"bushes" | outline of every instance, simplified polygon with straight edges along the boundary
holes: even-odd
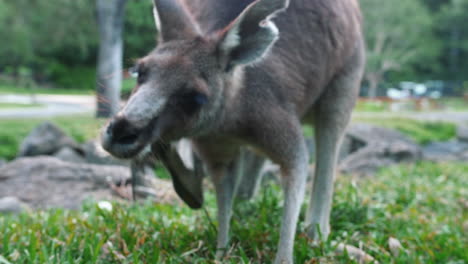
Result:
[[[56,85],[62,88],[69,89],[94,90],[96,85],[96,71],[94,67],[79,66],[73,67],[68,67],[64,65],[57,65],[52,68],[50,73],[51,77]]]

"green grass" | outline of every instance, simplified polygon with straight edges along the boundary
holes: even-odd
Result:
[[[10,109],[25,108],[29,108],[40,107],[43,105],[39,104],[30,104],[14,103],[10,103],[0,102],[0,109]]]
[[[414,165],[404,165],[385,169],[372,178],[354,178],[350,176],[342,176],[337,179],[332,216],[332,232],[330,240],[315,247],[305,235],[303,225],[299,225],[295,246],[296,263],[354,263],[345,256],[333,256],[334,241],[359,246],[382,263],[468,263],[468,253],[466,249],[468,238],[464,235],[468,216],[465,206],[468,189],[465,177],[468,170],[467,164],[443,164],[422,163]],[[213,193],[209,190],[206,194],[206,206],[208,215],[203,211],[191,211],[185,206],[144,203],[139,205],[114,204],[111,212],[100,209],[90,201],[79,211],[52,210],[16,216],[0,216],[0,256],[12,263],[213,263],[215,248],[216,224],[214,220],[215,210]],[[232,224],[231,255],[225,259],[225,263],[270,263],[276,250],[281,206],[281,193],[278,186],[271,185],[263,188],[261,194],[252,202],[238,202],[235,207]],[[391,257],[387,243],[389,237],[397,238],[406,250],[397,257]],[[301,221],[305,218],[302,210]]]
[[[444,141],[452,139],[456,136],[456,125],[452,123],[439,121],[435,122],[424,121],[420,121],[404,118],[380,118],[375,117],[371,118],[358,118],[353,121],[363,122],[398,130],[399,131],[408,136],[420,144],[426,144],[430,142],[437,141]]]
[[[31,131],[36,126],[46,120],[40,119],[0,119],[0,158],[11,159],[15,157],[21,142]],[[54,118],[49,120],[56,124],[61,128],[69,135],[79,142],[83,142],[90,139],[97,137],[100,130],[105,121],[96,119],[89,116],[71,116],[69,117],[62,117]]]
[[[430,104],[431,106],[427,109],[417,110],[416,100],[411,100],[401,101],[397,103],[405,110],[400,111],[403,113],[405,112],[432,111],[443,111],[447,110],[452,111],[468,111],[468,100],[461,97],[443,97],[439,99],[430,99]],[[388,102],[376,99],[377,100],[372,100],[365,98],[360,98],[357,102],[354,110],[358,112],[390,112],[391,102]]]
[[[0,83],[0,94],[32,94],[30,93],[39,94],[56,94],[79,95],[90,95],[94,94],[94,90],[76,89],[51,88],[41,87],[34,87],[30,88],[20,87],[14,85],[4,84]]]
[[[380,101],[358,100],[354,109],[354,111],[363,112],[383,112],[388,111],[388,103],[386,102]]]
[[[438,101],[442,108],[455,111],[464,111],[468,110],[468,99],[466,99],[459,97],[445,97],[447,98],[442,98]]]

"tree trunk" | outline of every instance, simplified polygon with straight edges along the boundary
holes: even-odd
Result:
[[[378,85],[381,80],[381,79],[378,74],[368,74],[368,76],[366,78],[368,82],[369,87],[368,88],[368,97],[370,98],[374,98],[378,95],[377,94]]]
[[[127,0],[96,0],[97,19],[99,31],[100,39],[97,70],[97,117],[109,117],[118,112],[120,101],[120,94],[122,79],[123,42],[122,37],[125,4]]]

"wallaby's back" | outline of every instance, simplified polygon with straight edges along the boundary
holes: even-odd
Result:
[[[278,14],[274,19],[280,33],[280,38],[265,59],[260,62],[246,68],[246,85],[252,89],[261,89],[263,94],[274,96],[279,104],[287,103],[295,105],[297,111],[302,117],[320,96],[332,78],[341,71],[345,64],[351,64],[350,60],[363,60],[355,57],[364,55],[355,53],[362,52],[363,46],[361,27],[361,17],[358,0],[291,0],[288,9],[284,12]],[[243,10],[253,0],[184,0],[188,8],[204,32],[212,32],[223,28]]]

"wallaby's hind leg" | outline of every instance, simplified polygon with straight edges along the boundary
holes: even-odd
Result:
[[[308,235],[315,240],[321,239],[327,240],[330,230],[330,216],[333,193],[333,186],[335,175],[337,155],[343,134],[350,119],[352,109],[358,95],[362,73],[362,54],[359,51],[353,58],[354,60],[331,83],[317,103],[314,112],[315,140],[316,140],[316,166],[314,175],[312,192],[308,210],[306,217],[306,225],[308,228]]]
[[[217,204],[217,219],[218,223],[217,246],[216,258],[220,259],[225,256],[227,250],[229,239],[230,224],[232,213],[232,206],[239,182],[242,171],[244,159],[239,155],[229,163],[221,165],[219,164],[209,164],[208,169],[213,181],[215,187]]]

